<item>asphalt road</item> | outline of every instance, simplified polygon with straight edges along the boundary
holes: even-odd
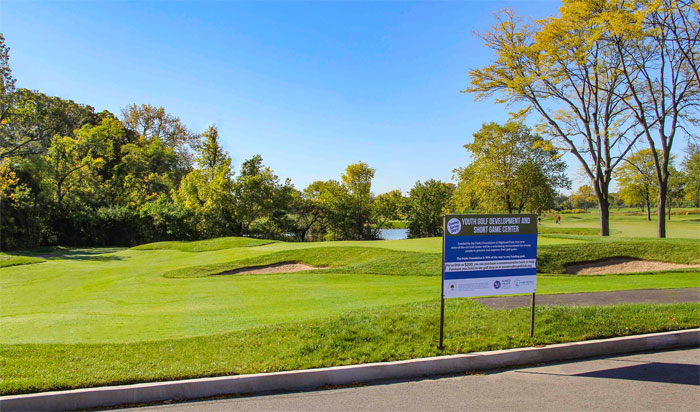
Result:
[[[127,409],[134,412],[304,411],[507,411],[517,410],[538,411],[700,411],[700,349],[680,350],[619,356],[475,374],[409,381],[389,382],[365,386],[273,395],[213,400]]]

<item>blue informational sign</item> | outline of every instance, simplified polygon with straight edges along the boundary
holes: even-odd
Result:
[[[537,216],[533,214],[495,214],[491,215],[446,215],[443,239],[443,298],[470,297],[506,294],[534,293],[536,289],[537,223]]]

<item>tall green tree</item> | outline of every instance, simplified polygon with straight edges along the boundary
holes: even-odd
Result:
[[[453,185],[442,182],[438,180],[430,179],[423,183],[418,181],[411,190],[408,197],[408,207],[407,218],[409,233],[409,237],[414,238],[424,237],[441,236],[442,232],[443,215],[453,193],[454,189]]]
[[[688,147],[687,153],[683,161],[681,166],[685,182],[685,198],[692,206],[696,207],[700,206],[700,145],[692,144]]]
[[[399,190],[394,190],[380,194],[373,200],[374,228],[374,237],[379,237],[380,230],[384,228],[388,221],[398,219],[401,217],[401,213],[405,208],[406,199],[403,196]]]
[[[359,162],[348,166],[342,176],[342,181],[349,197],[349,208],[347,218],[350,231],[350,235],[352,239],[371,239],[376,236],[373,230],[372,209],[373,197],[371,191],[371,185],[376,171],[367,164],[363,162]]]
[[[11,69],[9,63],[9,53],[10,49],[5,43],[4,35],[0,32],[0,138],[1,148],[0,157],[6,157],[5,153],[8,149],[7,144],[13,139],[8,136],[6,125],[9,121],[11,109],[14,105],[15,89],[16,79],[13,78]]]
[[[164,107],[158,107],[147,104],[132,104],[122,109],[122,121],[127,128],[148,140],[158,139],[167,146],[173,148],[178,155],[179,162],[178,171],[184,176],[192,167],[193,156],[192,151],[197,149],[199,142],[198,136],[190,130],[186,126],[179,118],[166,112]],[[198,151],[200,158],[202,151]]]
[[[571,199],[573,207],[579,209],[584,209],[587,213],[589,208],[596,206],[597,198],[595,192],[591,186],[587,185],[582,185],[571,195]]]
[[[638,204],[642,203],[646,206],[647,212],[647,219],[651,222],[651,202],[658,192],[655,176],[653,155],[650,149],[643,149],[632,154],[627,157],[625,163],[617,170],[616,175],[620,189],[620,194],[628,204]]]
[[[94,191],[96,186],[100,184],[98,171],[105,163],[104,156],[108,155],[109,145],[105,138],[104,127],[98,126],[86,125],[76,131],[74,136],[63,136],[57,135],[53,138],[46,154],[43,159],[43,166],[45,173],[43,181],[50,187],[52,198],[60,207],[67,196],[80,192],[85,193]]]
[[[324,209],[320,197],[320,192],[319,187],[324,182],[315,182],[306,187],[303,192],[296,190],[292,193],[292,199],[290,207],[290,212],[294,218],[294,226],[292,230],[296,239],[302,242],[307,241],[309,232],[311,234],[315,226],[319,234],[323,228],[322,222],[324,215]]]
[[[98,125],[101,120],[101,114],[96,114],[93,107],[56,97],[48,96],[42,93],[25,89],[14,90],[11,100],[11,106],[7,108],[6,116],[0,129],[0,158],[15,156],[28,156],[36,154],[41,155],[45,154],[51,143],[51,139],[56,135],[71,136],[75,130],[85,125]]]
[[[220,144],[218,131],[214,125],[203,134],[203,143],[198,148],[196,161],[201,167],[188,173],[182,180],[179,188],[174,197],[176,202],[193,211],[200,217],[197,229],[201,236],[207,238],[240,233],[237,221],[236,199],[234,193],[236,189],[233,179],[233,174],[230,157],[226,154]]]
[[[16,171],[17,166],[8,158],[0,160],[0,250],[25,249],[30,249],[38,247],[41,241],[41,234],[45,224],[45,210],[41,209],[38,200],[37,187],[32,187],[20,179],[21,174]]]
[[[502,211],[521,213],[524,209],[537,210],[545,210],[553,207],[557,189],[570,187],[570,183],[565,173],[566,166],[557,150],[539,136],[532,134],[530,130],[520,122],[510,121],[503,125],[494,123],[484,124],[480,130],[474,134],[473,142],[465,145],[471,159],[469,167],[454,170],[459,181],[456,195],[476,200],[476,207],[483,211]],[[464,202],[458,199],[457,203]]]
[[[336,180],[330,180],[326,181],[316,181],[310,184],[304,191],[305,197],[313,202],[320,210],[320,216],[315,230],[317,237],[327,240],[338,240],[351,239],[354,226],[348,217],[351,210],[350,198],[347,189],[343,184]]]
[[[279,179],[270,167],[264,165],[262,157],[258,154],[243,162],[235,182],[235,189],[236,214],[240,227],[241,233],[247,234],[251,233],[251,225],[258,220],[265,220],[269,219],[274,210],[276,192],[280,187]]]

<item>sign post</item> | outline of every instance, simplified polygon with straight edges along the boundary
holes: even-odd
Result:
[[[442,267],[441,274],[442,278],[441,287],[441,303],[440,326],[439,344],[438,348],[441,350],[444,348],[443,343],[444,319],[444,313],[445,293],[444,286],[445,264],[445,256],[444,252],[445,246],[445,238],[444,233],[445,223],[446,219],[444,214],[443,217],[443,229],[442,250],[443,250],[442,257]]]
[[[534,335],[534,312],[536,285],[537,227],[537,216],[533,214],[495,214],[479,215],[465,214],[463,215],[445,215],[443,219],[442,283],[440,334],[440,348],[443,348],[444,308],[444,299],[450,298],[532,293],[530,336]]]

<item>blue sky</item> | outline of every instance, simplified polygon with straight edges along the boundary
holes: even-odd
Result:
[[[459,92],[467,86],[469,69],[489,64],[490,53],[472,32],[486,30],[493,22],[492,12],[509,6],[524,14],[540,18],[556,12],[558,1],[382,2],[281,2],[19,2],[3,0],[0,4],[0,27],[11,50],[11,67],[19,85],[117,113],[129,103],[147,103],[164,107],[196,131],[202,131],[210,124],[217,123],[224,145],[237,165],[257,153],[283,179],[289,177],[300,190],[315,180],[338,179],[346,166],[362,159],[376,169],[373,191],[379,193],[397,188],[407,192],[417,180],[438,179],[451,181],[452,170],[469,162],[463,146],[484,121],[506,121],[508,108],[488,102],[475,103],[472,97]],[[579,166],[570,163],[571,175]]]

